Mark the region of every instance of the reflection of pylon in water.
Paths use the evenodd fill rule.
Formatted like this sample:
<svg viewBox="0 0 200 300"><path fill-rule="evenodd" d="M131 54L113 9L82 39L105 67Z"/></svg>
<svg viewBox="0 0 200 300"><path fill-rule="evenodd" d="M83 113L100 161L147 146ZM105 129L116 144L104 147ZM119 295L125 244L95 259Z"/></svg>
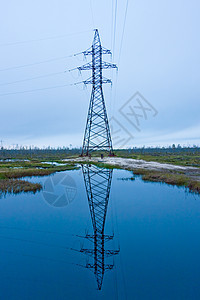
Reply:
<svg viewBox="0 0 200 300"><path fill-rule="evenodd" d="M84 165L82 168L84 177L85 184L93 226L94 234L92 235L87 234L84 238L89 239L87 240L92 241L94 246L93 249L85 249L83 248L79 251L93 258L93 263L87 263L85 268L93 269L97 282L98 288L101 291L103 279L105 271L113 268L114 264L105 264L105 258L118 254L120 250L105 250L105 242L113 239L113 235L105 235L104 233L105 223L110 191L113 170L100 169L95 166Z"/></svg>
<svg viewBox="0 0 200 300"><path fill-rule="evenodd" d="M61 184L66 187L65 188L65 189L69 203L71 203L75 197L77 192L77 189L76 184L71 176L67 175L63 180Z"/></svg>

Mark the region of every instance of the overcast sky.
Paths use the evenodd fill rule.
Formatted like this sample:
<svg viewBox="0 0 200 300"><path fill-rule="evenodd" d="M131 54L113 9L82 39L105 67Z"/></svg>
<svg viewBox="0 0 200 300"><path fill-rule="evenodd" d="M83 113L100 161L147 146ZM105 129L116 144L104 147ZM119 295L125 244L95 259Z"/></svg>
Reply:
<svg viewBox="0 0 200 300"><path fill-rule="evenodd" d="M119 69L118 74L114 71L105 71L104 76L113 79L113 87L104 86L105 99L113 133L114 146L130 146L183 144L187 145L200 144L200 87L199 83L200 75L200 37L199 33L200 23L199 13L200 9L200 2L196 0L129 0L123 41L122 36L126 4L126 0L118 0L116 23L116 31L114 24L115 1L109 0L76 0L72 1L64 0L49 0L21 1L10 0L1 2L0 19L0 31L1 35L0 50L0 98L1 104L0 127L0 138L5 146L16 144L20 145L51 146L81 146L84 132L91 89L90 85L84 90L82 85L69 85L91 76L89 72L82 72L82 76L76 71L68 73L69 69L82 65L86 62L81 55L74 57L69 56L89 48L92 43L94 33L93 29L98 27L103 46L113 51L113 62L117 62ZM104 60L111 61L109 56L104 56ZM38 91L26 92L26 91L38 89ZM120 130L116 137L116 130Z"/></svg>

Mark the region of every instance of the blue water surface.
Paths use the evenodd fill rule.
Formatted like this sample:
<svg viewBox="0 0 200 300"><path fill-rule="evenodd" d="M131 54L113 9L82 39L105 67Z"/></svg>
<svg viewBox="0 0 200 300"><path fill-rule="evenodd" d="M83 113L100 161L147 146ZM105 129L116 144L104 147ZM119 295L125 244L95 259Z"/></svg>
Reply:
<svg viewBox="0 0 200 300"><path fill-rule="evenodd" d="M132 177L131 172L122 170L114 170L112 175L108 172L106 176L111 176L111 188L102 181L98 181L99 173L85 174L87 183L91 189L87 191L82 170L61 172L58 178L56 174L47 177L34 177L29 180L33 182L39 182L44 186L44 190L35 194L29 193L1 196L0 201L0 299L152 299L200 299L200 197L188 192L183 188L173 187L165 184L144 182L137 175L134 180L121 180ZM92 203L96 196L107 197L107 206L103 209L96 204L96 212L92 211ZM105 230L100 234L94 229L104 220ZM97 195L99 187L103 191Z"/></svg>

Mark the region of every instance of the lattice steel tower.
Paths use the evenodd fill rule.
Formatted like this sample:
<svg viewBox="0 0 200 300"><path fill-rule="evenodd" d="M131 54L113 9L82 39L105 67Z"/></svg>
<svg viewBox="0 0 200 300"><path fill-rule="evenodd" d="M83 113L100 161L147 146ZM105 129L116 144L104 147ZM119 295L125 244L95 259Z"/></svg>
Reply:
<svg viewBox="0 0 200 300"><path fill-rule="evenodd" d="M113 170L106 169L102 168L98 168L95 166L83 165L82 167L88 200L92 222L94 234L88 234L83 237L93 243L93 249L83 248L79 251L93 258L93 263L87 263L85 267L93 271L95 275L97 283L98 288L100 291L102 287L103 279L104 275L107 270L111 270L114 266L114 263L108 264L105 262L106 258L119 254L119 250L111 250L105 249L105 243L113 239L114 235L107 235L104 233L107 210L111 185L112 175Z"/></svg>
<svg viewBox="0 0 200 300"><path fill-rule="evenodd" d="M82 53L86 56L92 54L92 61L82 66L78 67L78 71L85 70L92 70L92 77L82 82L85 84L92 84L92 90L88 114L82 148L82 156L86 155L87 157L92 151L99 150L104 150L108 151L109 155L113 155L112 143L109 125L105 104L103 93L102 84L107 83L111 83L111 80L103 77L102 73L102 69L117 68L116 64L104 62L102 58L103 54L111 54L111 51L102 47L98 30L95 29L94 39L91 47L87 50Z"/></svg>

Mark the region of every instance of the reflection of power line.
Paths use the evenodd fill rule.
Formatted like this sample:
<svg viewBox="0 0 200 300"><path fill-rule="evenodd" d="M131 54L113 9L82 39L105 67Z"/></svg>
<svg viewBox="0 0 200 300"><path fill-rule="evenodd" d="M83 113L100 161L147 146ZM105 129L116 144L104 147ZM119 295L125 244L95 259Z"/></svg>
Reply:
<svg viewBox="0 0 200 300"><path fill-rule="evenodd" d="M15 241L23 242L35 244L48 247L54 247L63 249L67 250L67 249L69 250L70 248L63 246L61 246L53 244L48 244L41 242L37 241L33 241L21 238L17 238L4 236L0 236L0 239L14 240Z"/></svg>
<svg viewBox="0 0 200 300"><path fill-rule="evenodd" d="M37 284L50 286L54 285L57 286L59 284L63 286L70 286L76 288L77 288L77 283L78 282L76 282L72 284L68 282L54 279L53 280L49 280L49 278L45 280L44 278L37 279L33 278L22 277L6 276L1 276L1 281L5 279L8 282L14 281L18 282L19 281L25 282L29 282L39 285ZM84 286L79 285L81 284L79 282L78 286L82 288L85 288L85 284ZM87 290L89 289L87 286ZM93 290L92 288L91 290Z"/></svg>
<svg viewBox="0 0 200 300"><path fill-rule="evenodd" d="M25 257L29 257L39 260L37 259L53 262L57 262L64 263L72 265L74 265L73 263L65 261L65 260L58 259L45 257L41 256L35 255L24 253L19 252L15 251L5 250L0 250L0 253L5 253L6 255L9 254L16 256L17 255Z"/></svg>
<svg viewBox="0 0 200 300"><path fill-rule="evenodd" d="M48 234L56 234L66 236L74 236L73 234L69 234L61 232L51 231L36 229L26 228L14 227L4 226L0 226L1 229L12 230L28 231L28 232L32 231L30 232L36 232Z"/></svg>
<svg viewBox="0 0 200 300"><path fill-rule="evenodd" d="M93 263L87 263L85 267L93 270L97 281L98 289L101 291L104 274L107 270L111 270L115 264L105 264L105 258L110 257L119 253L119 250L109 250L105 249L105 243L113 239L114 235L105 235L104 233L106 216L107 212L110 190L111 186L112 174L113 170L104 169L102 168L100 169L95 166L83 165L82 168L84 179L88 200L90 211L93 227L94 235L87 234L83 237L89 241L93 242L93 249L81 248L80 252L85 254L93 258Z"/></svg>

